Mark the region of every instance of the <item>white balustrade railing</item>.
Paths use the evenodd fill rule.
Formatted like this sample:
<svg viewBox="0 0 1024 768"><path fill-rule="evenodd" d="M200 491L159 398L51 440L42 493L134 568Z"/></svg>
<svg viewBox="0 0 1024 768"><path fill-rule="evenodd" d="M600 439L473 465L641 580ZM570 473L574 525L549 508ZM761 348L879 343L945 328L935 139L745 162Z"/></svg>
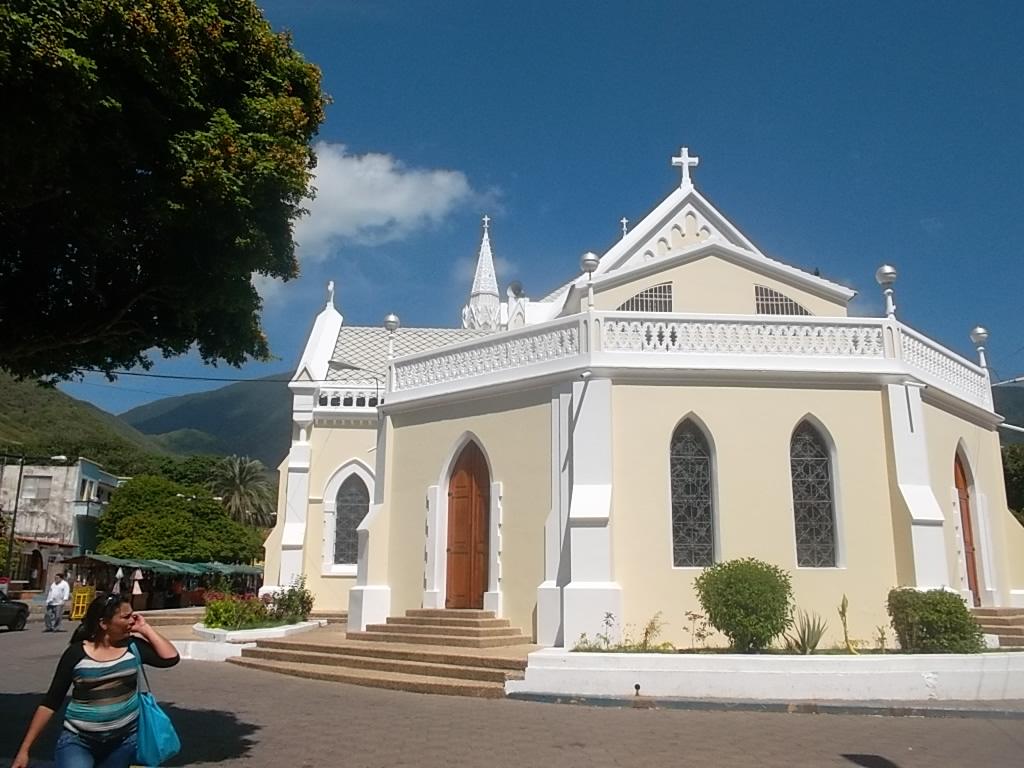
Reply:
<svg viewBox="0 0 1024 768"><path fill-rule="evenodd" d="M882 322L877 320L859 321L834 321L761 318L682 318L678 319L625 316L621 313L601 313L601 350L607 352L662 352L694 354L758 355L883 358L885 354Z"/></svg>
<svg viewBox="0 0 1024 768"><path fill-rule="evenodd" d="M986 370L961 357L907 326L900 323L900 343L903 360L912 373L923 380L926 384L933 385L957 395L986 409L992 409L991 383Z"/></svg>
<svg viewBox="0 0 1024 768"><path fill-rule="evenodd" d="M634 353L658 353L658 366L675 365L665 360L679 355L678 367L705 364L708 356L721 356L721 366L742 369L745 357L760 359L749 364L761 366L766 358L776 358L781 369L813 370L817 359L831 371L841 371L840 359L856 360L856 370L890 375L904 370L922 382L990 411L992 406L989 378L984 370L901 323L884 318L852 318L676 315L628 312L591 312L477 339L438 350L401 358L393 363L392 391L400 397L428 388L433 392L478 385L472 380L501 372L503 382L551 372L553 364L562 363L565 370L598 363L601 367L636 366Z"/></svg>
<svg viewBox="0 0 1024 768"><path fill-rule="evenodd" d="M329 409L348 410L358 410L375 409L384 399L384 391L379 388L351 387L334 387L326 386L319 389L316 406L317 410Z"/></svg>
<svg viewBox="0 0 1024 768"><path fill-rule="evenodd" d="M525 369L537 364L561 360L578 356L580 352L581 334L579 315L569 318L498 334L449 348L400 359L394 363L393 391L400 392L515 369Z"/></svg>

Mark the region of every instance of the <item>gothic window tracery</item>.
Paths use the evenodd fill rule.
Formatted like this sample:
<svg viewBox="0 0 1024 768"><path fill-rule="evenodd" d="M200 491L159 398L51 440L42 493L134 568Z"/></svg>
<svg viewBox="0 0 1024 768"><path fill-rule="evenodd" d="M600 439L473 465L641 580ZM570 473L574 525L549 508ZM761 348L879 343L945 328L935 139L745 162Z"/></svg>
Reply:
<svg viewBox="0 0 1024 768"><path fill-rule="evenodd" d="M713 565L714 559L713 469L711 451L706 437L696 424L688 419L678 426L672 436L670 452L671 504L673 551L673 564L677 567L697 567Z"/></svg>
<svg viewBox="0 0 1024 768"><path fill-rule="evenodd" d="M804 422L796 428L791 441L791 470L797 557L797 565L804 567L836 567L836 525L831 454L823 437L810 423Z"/></svg>
<svg viewBox="0 0 1024 768"><path fill-rule="evenodd" d="M767 287L755 284L755 314L778 315L797 315L808 316L813 314L804 307L784 294Z"/></svg>
<svg viewBox="0 0 1024 768"><path fill-rule="evenodd" d="M336 523L335 527L334 564L356 564L358 555L357 528L367 513L369 505L369 492L365 483L354 473L344 481L336 496Z"/></svg>
<svg viewBox="0 0 1024 768"><path fill-rule="evenodd" d="M623 303L618 307L617 311L656 312L672 312L672 285L669 281L650 287L639 292Z"/></svg>

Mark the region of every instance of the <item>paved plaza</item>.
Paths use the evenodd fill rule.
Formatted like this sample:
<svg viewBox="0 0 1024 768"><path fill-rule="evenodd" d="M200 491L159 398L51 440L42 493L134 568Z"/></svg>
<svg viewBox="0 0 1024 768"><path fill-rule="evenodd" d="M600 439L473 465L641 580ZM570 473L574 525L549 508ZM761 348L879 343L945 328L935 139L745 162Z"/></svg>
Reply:
<svg viewBox="0 0 1024 768"><path fill-rule="evenodd" d="M182 736L183 751L170 765L278 766L363 768L390 766L484 766L496 768L638 766L765 767L786 766L894 768L986 766L1021 766L1024 753L1024 720L968 718L922 718L595 708L504 700L480 700L403 693L304 680L248 670L224 663L184 661L174 669L149 673L159 699L165 703ZM0 632L0 766L12 756L70 634L45 634L32 627L21 633ZM33 754L44 766L51 757L55 726Z"/></svg>

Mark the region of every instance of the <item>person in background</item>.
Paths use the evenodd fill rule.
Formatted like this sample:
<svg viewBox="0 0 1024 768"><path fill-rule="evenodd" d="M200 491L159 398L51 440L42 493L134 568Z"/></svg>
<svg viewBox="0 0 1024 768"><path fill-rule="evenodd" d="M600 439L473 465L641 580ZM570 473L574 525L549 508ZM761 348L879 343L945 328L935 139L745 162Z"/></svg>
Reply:
<svg viewBox="0 0 1024 768"><path fill-rule="evenodd" d="M18 752L11 764L12 768L28 768L30 761L30 749L53 715L62 705L69 688L73 692L64 714L63 727L55 748L55 768L127 768L135 762L139 697L140 663L155 667L171 667L178 663L180 657L173 645L148 623L142 615L133 612L127 595L110 594L93 600L80 627L76 630L59 662L50 687L34 714Z"/></svg>
<svg viewBox="0 0 1024 768"><path fill-rule="evenodd" d="M63 573L57 573L49 589L46 602L44 621L45 627L43 632L54 632L59 631L63 616L65 604L70 596L70 590Z"/></svg>

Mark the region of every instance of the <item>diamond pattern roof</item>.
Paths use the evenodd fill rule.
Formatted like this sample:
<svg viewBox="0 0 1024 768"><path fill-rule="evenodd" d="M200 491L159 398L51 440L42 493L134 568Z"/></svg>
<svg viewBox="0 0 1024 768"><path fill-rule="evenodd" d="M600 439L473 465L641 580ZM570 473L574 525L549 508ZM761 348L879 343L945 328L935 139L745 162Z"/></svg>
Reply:
<svg viewBox="0 0 1024 768"><path fill-rule="evenodd" d="M373 379L366 371L371 371L383 379L387 369L388 333L383 327L344 327L340 329L328 369L327 380L331 382L348 383L366 382ZM394 336L394 352L396 357L429 351L490 334L489 331L455 328L398 328ZM339 363L354 367L343 367Z"/></svg>

